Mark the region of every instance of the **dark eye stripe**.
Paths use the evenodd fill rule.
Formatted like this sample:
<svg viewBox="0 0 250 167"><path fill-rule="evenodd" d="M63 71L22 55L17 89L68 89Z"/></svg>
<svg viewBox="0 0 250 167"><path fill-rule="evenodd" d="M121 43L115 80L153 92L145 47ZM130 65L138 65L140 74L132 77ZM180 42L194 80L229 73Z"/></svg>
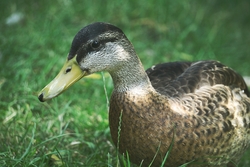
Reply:
<svg viewBox="0 0 250 167"><path fill-rule="evenodd" d="M126 38L123 34L115 32L107 32L104 34L100 34L100 35L96 37L91 39L91 40L84 42L80 45L79 43L76 45L72 46L68 56L68 60L72 59L77 53L77 60L81 61L87 54L93 51L95 51L100 50L104 45L105 47L105 43L110 42L114 42L125 37ZM94 41L98 41L100 46L97 47L98 43L93 44ZM76 47L77 45L78 47L78 48ZM78 40L77 42L79 42Z"/></svg>
<svg viewBox="0 0 250 167"><path fill-rule="evenodd" d="M94 51L100 50L107 42L114 42L119 39L112 37L112 38L98 39L91 41L92 42L88 44L88 48L87 51L88 53Z"/></svg>
<svg viewBox="0 0 250 167"><path fill-rule="evenodd" d="M90 42L89 42L81 47L76 53L77 57L76 59L79 64L84 58L85 58L87 54L92 52L97 51L103 48L104 46L105 48L105 43L110 42L114 42L118 40L118 38L111 37L113 38L108 38L97 40L97 39ZM97 41L98 41L98 44L94 42ZM100 46L97 47L97 45L98 45ZM95 45L96 45L96 46L92 46ZM96 47L98 48L95 48Z"/></svg>

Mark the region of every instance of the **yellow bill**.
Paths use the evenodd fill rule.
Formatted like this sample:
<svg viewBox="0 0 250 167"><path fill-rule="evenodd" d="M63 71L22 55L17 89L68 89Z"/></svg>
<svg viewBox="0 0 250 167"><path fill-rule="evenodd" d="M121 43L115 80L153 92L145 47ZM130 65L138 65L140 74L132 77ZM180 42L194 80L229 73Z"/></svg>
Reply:
<svg viewBox="0 0 250 167"><path fill-rule="evenodd" d="M57 76L46 86L42 89L38 95L39 100L43 102L47 100L57 96L60 94L73 84L86 75L87 75L86 72L81 70L76 60L76 55L74 58L66 61L63 67Z"/></svg>

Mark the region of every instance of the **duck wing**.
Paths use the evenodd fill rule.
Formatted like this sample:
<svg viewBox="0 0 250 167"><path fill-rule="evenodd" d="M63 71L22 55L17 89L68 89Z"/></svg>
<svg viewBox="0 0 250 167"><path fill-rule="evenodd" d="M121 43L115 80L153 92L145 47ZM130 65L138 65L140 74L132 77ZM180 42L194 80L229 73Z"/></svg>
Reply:
<svg viewBox="0 0 250 167"><path fill-rule="evenodd" d="M230 86L234 87L239 88L244 91L247 96L250 97L250 93L244 80L241 75L240 75L230 68L224 65L217 61L199 61L197 62L174 62L159 64L152 67L146 70L146 72L150 80L152 85L156 90L158 92L164 95L174 97L180 97L185 94L189 93L193 93L197 90L204 86L212 86L218 84L222 84L226 86Z"/></svg>

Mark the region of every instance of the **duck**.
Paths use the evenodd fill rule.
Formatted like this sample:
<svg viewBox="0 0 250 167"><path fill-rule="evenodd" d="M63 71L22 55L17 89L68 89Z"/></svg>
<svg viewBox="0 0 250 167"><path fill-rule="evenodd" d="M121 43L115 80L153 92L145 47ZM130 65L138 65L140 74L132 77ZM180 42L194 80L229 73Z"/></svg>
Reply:
<svg viewBox="0 0 250 167"><path fill-rule="evenodd" d="M110 98L109 115L109 123L111 136L114 144L121 154L127 155L130 161L136 165L157 167L161 165L167 167L175 167L184 164L190 164L187 166L233 166L238 164L242 156L250 144L250 94L247 86L242 76L230 68L215 60L204 60L193 62L168 62L155 65L145 71L143 66L133 46L121 29L116 26L109 23L101 22L95 22L84 27L76 34L73 40L65 63L58 75L46 86L39 92L38 99L42 102L56 97L82 78L91 74L103 71L109 73L113 81L113 91ZM168 153L167 160L163 161Z"/></svg>

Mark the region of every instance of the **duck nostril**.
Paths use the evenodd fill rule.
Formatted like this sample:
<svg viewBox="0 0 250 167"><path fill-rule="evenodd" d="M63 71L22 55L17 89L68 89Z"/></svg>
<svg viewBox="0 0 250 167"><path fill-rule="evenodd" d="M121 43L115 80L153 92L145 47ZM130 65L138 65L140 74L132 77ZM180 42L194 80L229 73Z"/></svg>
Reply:
<svg viewBox="0 0 250 167"><path fill-rule="evenodd" d="M70 67L68 67L65 71L66 74L71 71L72 68Z"/></svg>

